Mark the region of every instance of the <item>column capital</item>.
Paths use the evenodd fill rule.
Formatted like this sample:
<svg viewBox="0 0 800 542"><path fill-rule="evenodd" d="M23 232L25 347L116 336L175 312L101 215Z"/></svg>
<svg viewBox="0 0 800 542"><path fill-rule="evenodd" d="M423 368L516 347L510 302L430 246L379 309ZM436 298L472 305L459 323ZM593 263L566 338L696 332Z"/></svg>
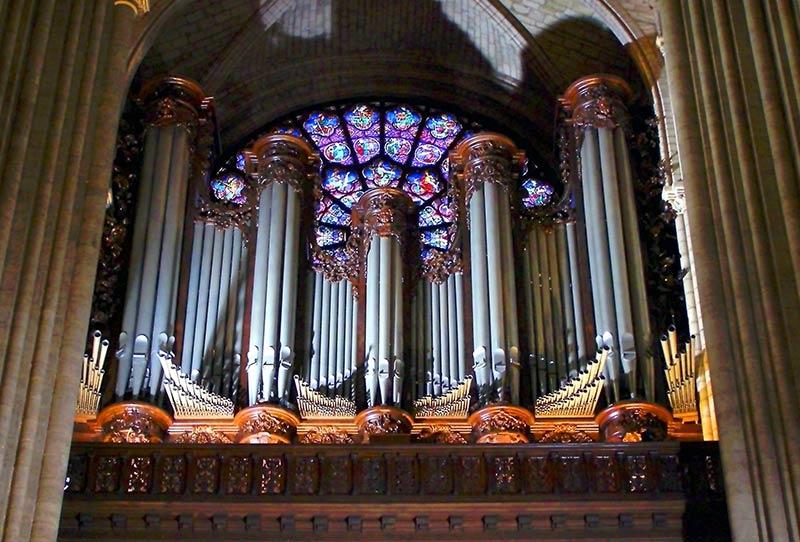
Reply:
<svg viewBox="0 0 800 542"><path fill-rule="evenodd" d="M512 140L501 134L490 132L481 132L462 140L450 154L450 169L463 194L464 201L468 203L472 195L482 183L488 182L497 184L508 191L513 186L512 182L518 178L522 165L525 160L525 153L517 148Z"/></svg>
<svg viewBox="0 0 800 542"><path fill-rule="evenodd" d="M245 169L262 189L273 183L286 183L296 191L302 193L314 185L319 173L320 160L317 154L306 141L294 136L286 134L272 134L259 138L246 153Z"/></svg>
<svg viewBox="0 0 800 542"><path fill-rule="evenodd" d="M595 74L578 79L570 85L559 99L560 104L569 114L568 122L577 128L613 128L623 125L627 122L628 115L627 104L632 96L632 91L629 85L622 79L616 76L603 74Z"/></svg>
<svg viewBox="0 0 800 542"><path fill-rule="evenodd" d="M403 191L393 188L380 188L367 191L353 207L352 218L354 229L359 229L367 240L374 235L385 237L390 236L396 237L398 241L403 242L409 227L414 225L413 221L409 221L409 217L415 209L412 199Z"/></svg>
<svg viewBox="0 0 800 542"><path fill-rule="evenodd" d="M190 79L176 76L168 76L152 79L145 83L136 97L136 102L145 110L144 120L146 124L157 127L175 125L194 127L202 117L208 116L209 110L213 110L213 98L207 98L198 84Z"/></svg>

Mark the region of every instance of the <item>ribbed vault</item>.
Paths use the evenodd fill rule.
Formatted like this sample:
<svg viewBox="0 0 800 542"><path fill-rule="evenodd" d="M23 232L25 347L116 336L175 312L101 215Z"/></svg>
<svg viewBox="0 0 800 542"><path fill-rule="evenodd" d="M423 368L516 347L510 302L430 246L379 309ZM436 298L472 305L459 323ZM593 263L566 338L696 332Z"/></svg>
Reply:
<svg viewBox="0 0 800 542"><path fill-rule="evenodd" d="M223 0L213 3L173 2L168 5L163 1L154 5L153 15L161 17L161 26L137 73L141 80L163 73L181 74L197 80L208 94L215 96L223 146L229 148L265 124L289 112L313 105L356 97L393 96L402 99L428 99L499 123L522 144L548 160L553 157L553 126L556 98L573 79L592 72L608 72L635 79L635 67L621 44L597 12L600 8L582 0L422 0L401 2L386 0Z"/></svg>

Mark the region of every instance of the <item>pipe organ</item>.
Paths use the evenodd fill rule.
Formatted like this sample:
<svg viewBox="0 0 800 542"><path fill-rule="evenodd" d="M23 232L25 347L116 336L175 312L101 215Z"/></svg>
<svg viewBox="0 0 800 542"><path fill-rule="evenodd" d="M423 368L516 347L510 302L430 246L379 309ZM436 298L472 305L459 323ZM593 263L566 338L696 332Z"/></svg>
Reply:
<svg viewBox="0 0 800 542"><path fill-rule="evenodd" d="M533 212L524 197L526 155L505 135L465 127L455 116L389 104L361 104L307 114L255 138L211 175L213 121L208 100L194 83L168 77L145 86L140 97L150 119L139 186L125 305L116 362L115 401L145 398L159 405L163 385L182 432L194 424L218 424L227 441L254 442L325 441L367 441L395 433L442 436L442 423L457 433L452 442L527 442L574 423L585 440L604 433L594 414L603 395L616 413L656 402L656 379L661 379L676 418L660 406L647 411L661 422L690 424L710 418L708 373L692 359L675 361L673 347L662 371L655 367L635 194L635 179L626 139L628 87L616 77L592 76L573 83L562 97L570 167L559 196ZM85 365L79 409L83 422L98 411L104 366L95 351ZM619 420L606 411L598 420Z"/></svg>
<svg viewBox="0 0 800 542"><path fill-rule="evenodd" d="M487 400L510 400L514 403L519 403L520 354L511 219L511 187L515 183L524 156L510 140L498 134L485 133L473 136L460 143L453 153L451 162L455 167L455 174L459 181L464 208L468 210L466 224L469 232L472 296L473 335L473 368L480 395Z"/></svg>
<svg viewBox="0 0 800 542"><path fill-rule="evenodd" d="M638 388L637 371L641 368L645 395L650 401L656 397L650 327L633 183L624 125L627 113L625 102L630 96L630 89L622 80L609 76L583 78L568 88L561 102L571 115L568 122L572 130L573 152L579 164L579 194L575 199L581 203L580 213L583 218L589 266L591 295L594 306L593 315L598 347L608 346L613 349L605 366L613 402L623 399L622 382L623 376L629 397L635 397Z"/></svg>
<svg viewBox="0 0 800 542"><path fill-rule="evenodd" d="M417 384L410 390L414 398L433 397L442 395L460 386L470 374L465 348L464 311L464 278L463 273L460 268L442 280L437 277L421 277L416 286L414 296L411 302L410 358L413 369L412 379Z"/></svg>
<svg viewBox="0 0 800 542"><path fill-rule="evenodd" d="M404 283L408 284L409 223L414 207L410 197L399 190L388 188L368 191L363 195L354 208L353 221L358 246L359 266L362 270L365 313L364 334L364 362L368 405L400 405L405 377L405 347L404 324L405 306Z"/></svg>
<svg viewBox="0 0 800 542"><path fill-rule="evenodd" d="M139 98L145 108L148 127L145 137L144 158L137 201L127 286L119 345L115 396L121 398L129 392L133 397L154 396L160 391L161 369L158 352L170 348L173 340L181 265L182 236L189 182L191 150L199 123L208 121L209 104L199 87L186 79L166 78L151 82L143 88Z"/></svg>
<svg viewBox="0 0 800 542"><path fill-rule="evenodd" d="M248 166L261 189L256 230L256 243L253 272L253 295L251 300L250 341L247 357L248 401L251 406L260 401L268 402L272 400L285 401L290 385L296 352L295 344L297 299L300 250L302 198L309 192L309 182L313 182L318 162L309 146L301 140L290 136L270 135L257 140L252 147L253 160Z"/></svg>

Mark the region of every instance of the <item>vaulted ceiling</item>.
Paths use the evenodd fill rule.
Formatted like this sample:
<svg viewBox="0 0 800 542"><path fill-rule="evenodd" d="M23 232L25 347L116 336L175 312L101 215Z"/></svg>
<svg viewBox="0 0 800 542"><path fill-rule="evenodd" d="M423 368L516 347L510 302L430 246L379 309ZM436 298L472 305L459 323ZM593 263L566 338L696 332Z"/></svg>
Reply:
<svg viewBox="0 0 800 542"><path fill-rule="evenodd" d="M139 81L165 73L192 77L215 99L223 147L230 147L276 118L301 108L347 98L392 97L434 101L469 114L516 137L519 142L548 160L553 157L553 126L557 96L577 77L598 72L615 73L637 84L638 74L628 53L589 0L235 0L159 2L165 21L139 68ZM640 17L647 18L650 7L642 0L630 1Z"/></svg>

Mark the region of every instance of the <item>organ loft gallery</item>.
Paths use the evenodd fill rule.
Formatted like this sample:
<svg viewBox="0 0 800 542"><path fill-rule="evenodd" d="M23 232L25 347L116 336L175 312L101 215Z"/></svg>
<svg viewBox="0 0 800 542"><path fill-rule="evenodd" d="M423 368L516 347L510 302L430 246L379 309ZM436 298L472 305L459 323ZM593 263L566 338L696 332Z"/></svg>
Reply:
<svg viewBox="0 0 800 542"><path fill-rule="evenodd" d="M800 323L800 17L797 6L784 0L214 0L12 0L0 5L0 97L4 113L0 127L0 462L0 540L150 540L578 540L787 542L800 540L800 364L793 344Z"/></svg>

